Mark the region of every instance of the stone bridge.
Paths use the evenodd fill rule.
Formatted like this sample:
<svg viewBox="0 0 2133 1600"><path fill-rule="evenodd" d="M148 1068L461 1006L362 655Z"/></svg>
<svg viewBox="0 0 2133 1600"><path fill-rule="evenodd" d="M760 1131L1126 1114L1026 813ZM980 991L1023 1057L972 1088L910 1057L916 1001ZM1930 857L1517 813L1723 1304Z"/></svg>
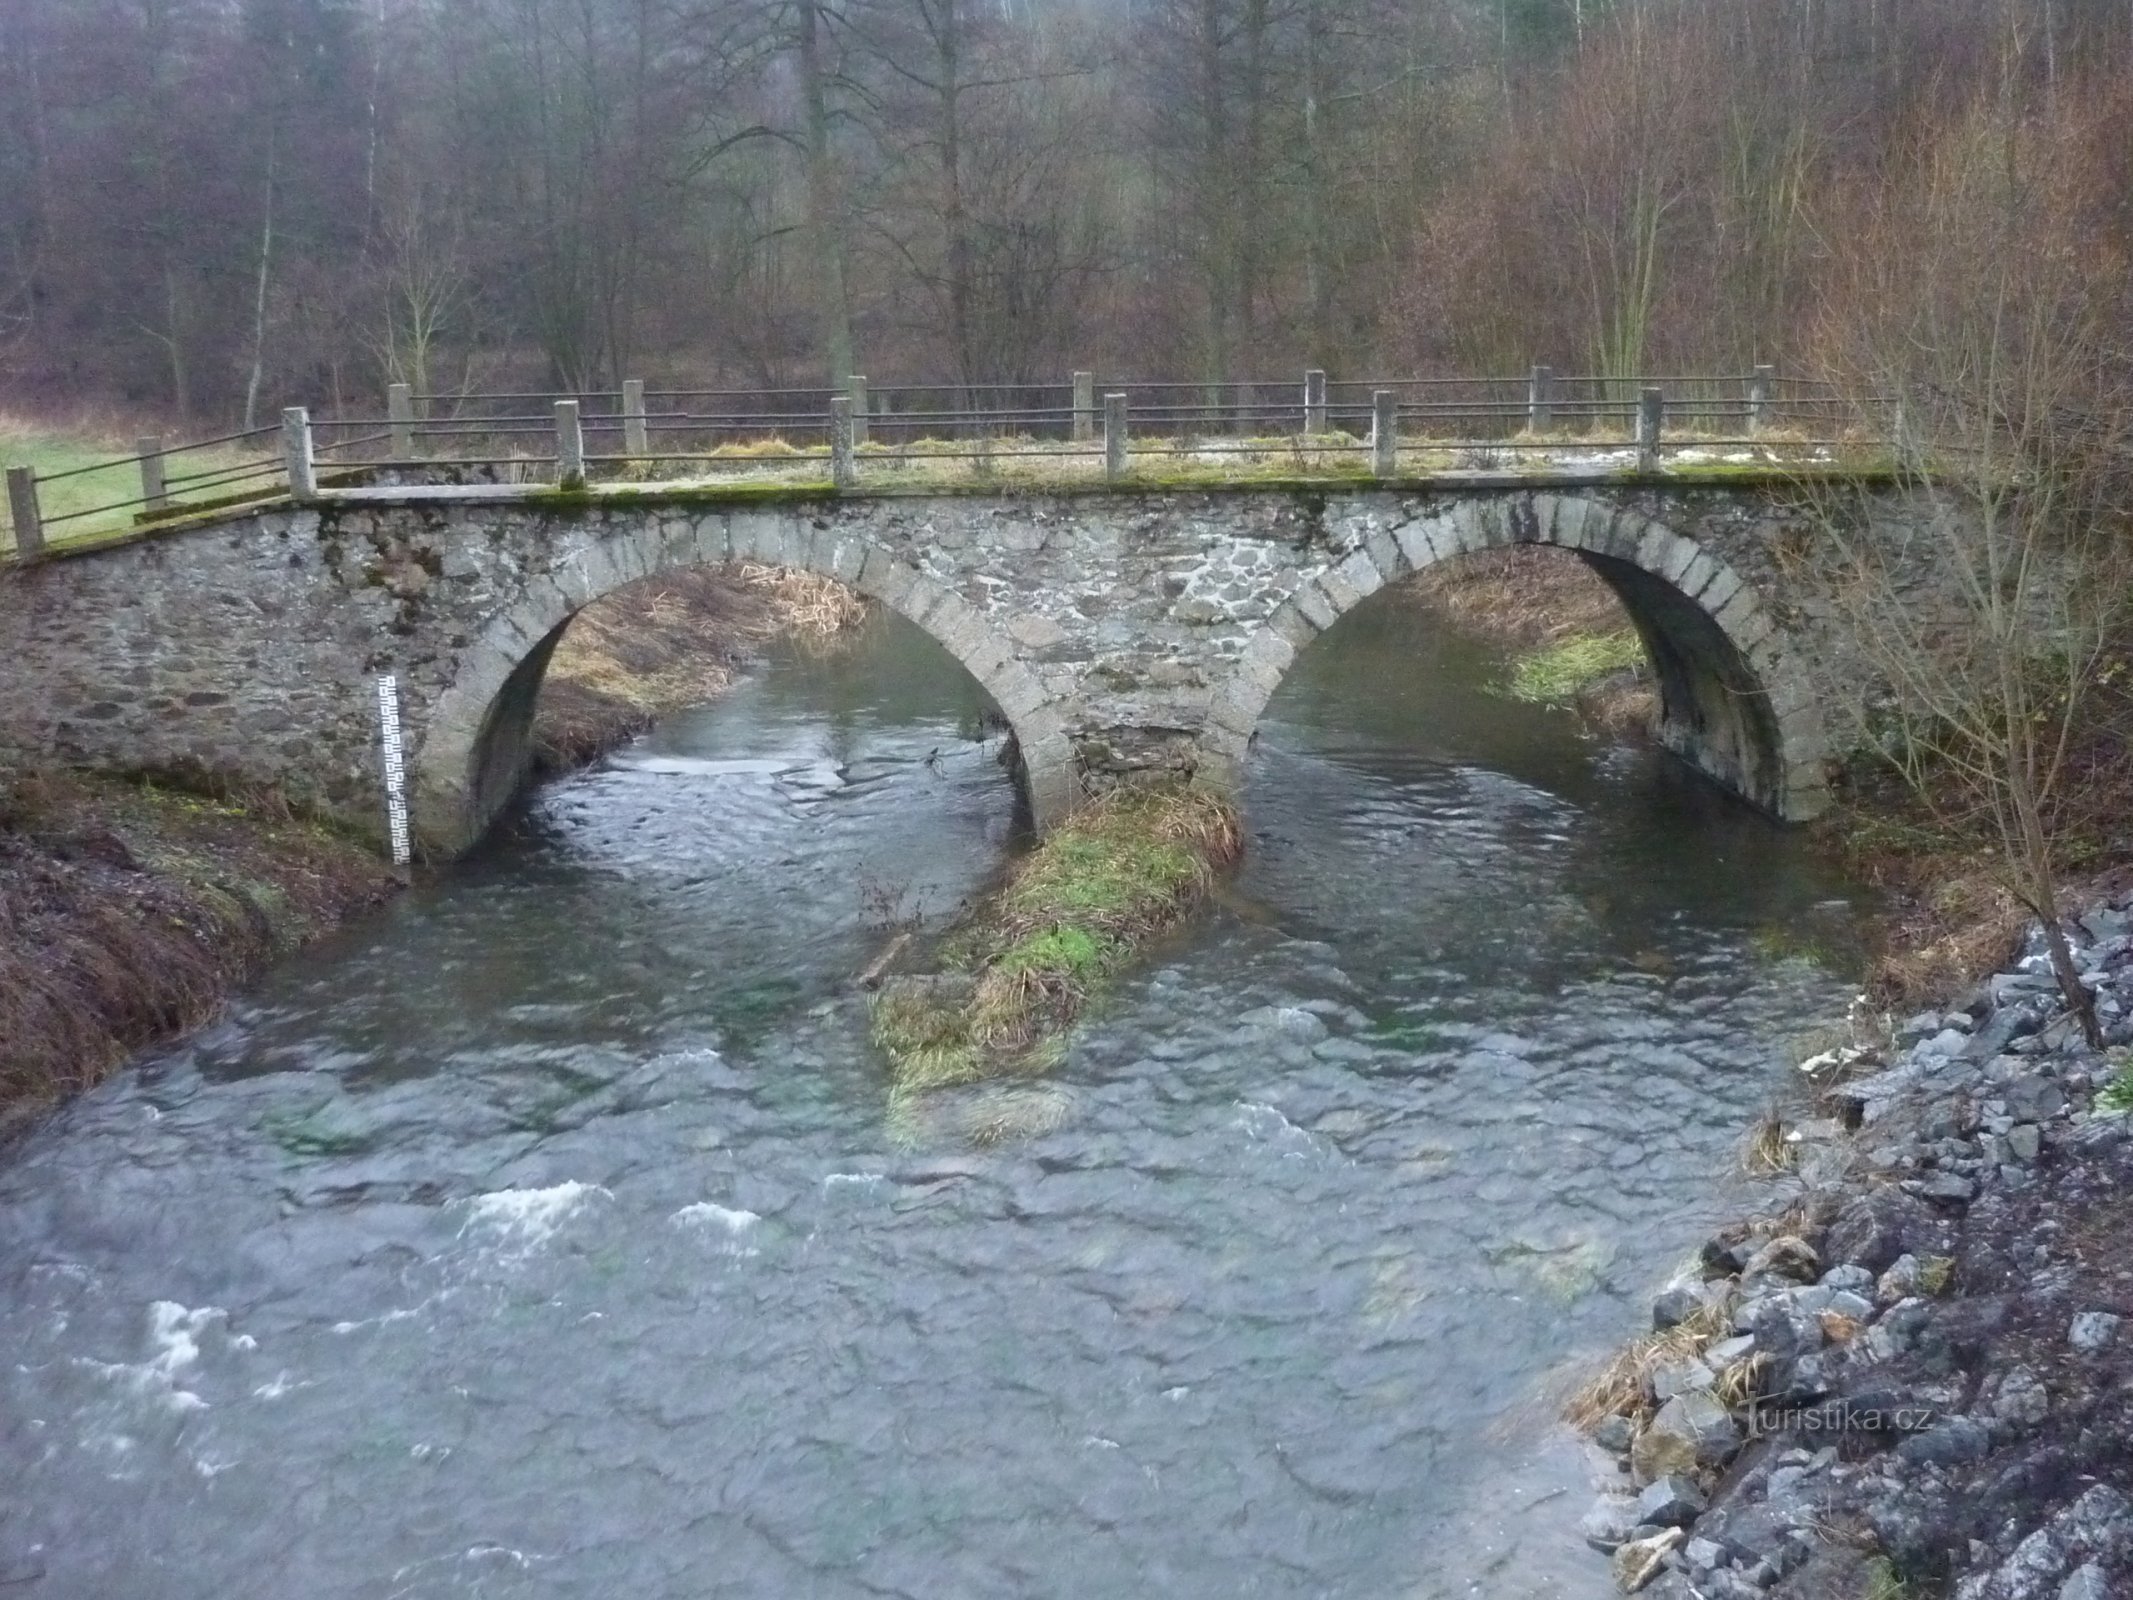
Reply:
<svg viewBox="0 0 2133 1600"><path fill-rule="evenodd" d="M1558 545L1590 565L1619 595L1656 669L1664 743L1731 791L1783 819L1809 818L1826 802L1822 679L1829 641L1784 579L1788 553L1813 534L1809 496L1795 478L1674 471L1633 483L1616 474L1536 483L1480 474L1380 487L1288 482L1185 491L1103 486L1052 492L839 493L826 487L357 489L314 504L273 504L0 570L0 759L281 786L294 800L376 831L383 829L375 675L393 673L401 684L416 836L431 856L449 857L475 842L527 775L533 707L553 648L580 607L628 583L684 567L755 561L833 576L908 619L944 645L982 685L1016 735L1032 819L1047 827L1093 788L1139 772L1171 768L1233 786L1262 710L1301 649L1378 589L1440 561L1515 544ZM1899 513L1900 490L1860 489Z"/></svg>

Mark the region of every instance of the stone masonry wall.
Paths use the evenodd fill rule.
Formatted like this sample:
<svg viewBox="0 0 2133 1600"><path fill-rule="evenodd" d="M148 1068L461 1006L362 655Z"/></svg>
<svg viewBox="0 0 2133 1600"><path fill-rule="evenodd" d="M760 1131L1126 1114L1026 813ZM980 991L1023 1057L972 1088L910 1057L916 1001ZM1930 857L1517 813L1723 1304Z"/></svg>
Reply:
<svg viewBox="0 0 2133 1600"><path fill-rule="evenodd" d="M1015 728L1039 825L1065 814L1089 785L1160 767L1234 780L1261 708L1300 647L1374 590L1432 561L1511 542L1555 543L1590 556L1674 663L1670 742L1775 811L1805 815L1818 801L1823 750L1814 664L1831 658L1823 620L1786 594L1784 549L1806 526L1806 508L1775 487L1469 487L836 497L685 491L583 496L406 490L394 499L276 508L0 573L0 762L180 773L283 788L300 801L369 828L380 818L373 677L389 671L400 678L421 837L444 853L476 838L523 769L522 728L551 639L581 605L618 586L676 566L746 560L801 567L846 581L917 623L969 666ZM1754 717L1729 730L1713 726L1745 689Z"/></svg>

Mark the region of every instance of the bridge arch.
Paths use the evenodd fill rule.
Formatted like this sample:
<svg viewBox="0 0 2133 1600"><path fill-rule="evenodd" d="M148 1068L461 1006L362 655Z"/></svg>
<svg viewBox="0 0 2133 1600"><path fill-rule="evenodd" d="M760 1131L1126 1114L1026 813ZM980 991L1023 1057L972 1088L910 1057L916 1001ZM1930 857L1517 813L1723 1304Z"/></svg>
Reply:
<svg viewBox="0 0 2133 1600"><path fill-rule="evenodd" d="M1360 547L1329 570L1301 583L1247 642L1241 660L1214 691L1202 744L1208 778L1234 788L1263 710L1302 649L1351 609L1390 583L1457 556L1525 544L1561 547L1585 561L1620 598L1653 667L1660 698L1658 736L1665 746L1731 791L1784 820L1807 820L1828 806L1825 733L1807 671L1761 598L1730 564L1694 540L1641 514L1581 496L1535 495L1455 500L1369 531Z"/></svg>
<svg viewBox="0 0 2133 1600"><path fill-rule="evenodd" d="M549 661L570 621L589 603L630 584L676 570L748 562L812 572L842 582L914 624L953 654L989 695L1016 736L1023 790L1035 827L1046 830L1070 809L1078 789L1073 747L1040 682L989 619L948 588L865 537L840 534L800 510L684 513L647 509L600 513L601 535L576 542L546 570L529 576L457 655L454 674L435 704L411 763L413 826L425 851L447 859L473 846L523 785L531 769L533 713Z"/></svg>

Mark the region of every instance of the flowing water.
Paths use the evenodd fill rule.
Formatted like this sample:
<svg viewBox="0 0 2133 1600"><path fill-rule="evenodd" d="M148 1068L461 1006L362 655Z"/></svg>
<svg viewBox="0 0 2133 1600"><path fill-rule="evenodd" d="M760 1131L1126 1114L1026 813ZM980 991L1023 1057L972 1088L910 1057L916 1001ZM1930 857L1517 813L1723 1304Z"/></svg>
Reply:
<svg viewBox="0 0 2133 1600"><path fill-rule="evenodd" d="M1219 912L1127 984L1045 1085L998 1108L1022 1133L978 1147L922 1117L890 1119L851 983L894 917L943 913L983 884L1013 840L1013 793L977 732L977 689L928 640L889 620L832 658L792 657L594 770L547 787L476 861L278 971L214 1030L145 1062L54 1118L0 1165L0 1586L45 1597L720 1596L1599 1596L1606 1567L1576 1541L1586 1470L1550 1413L1566 1370L1634 1330L1654 1281L1730 1203L1720 1178L1796 1040L1842 1008L1844 977L1800 952L1844 947L1863 908L1788 838L1652 753L1584 741L1565 717L1486 695L1487 655L1390 604L1360 613L1307 655L1274 705L1249 780L1251 859Z"/></svg>

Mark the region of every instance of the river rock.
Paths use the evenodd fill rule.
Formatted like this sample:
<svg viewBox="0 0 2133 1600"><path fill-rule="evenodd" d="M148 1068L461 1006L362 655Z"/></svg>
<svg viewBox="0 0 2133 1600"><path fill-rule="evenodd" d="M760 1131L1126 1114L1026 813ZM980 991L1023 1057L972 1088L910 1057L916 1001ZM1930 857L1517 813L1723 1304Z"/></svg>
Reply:
<svg viewBox="0 0 2133 1600"><path fill-rule="evenodd" d="M2094 1562L2084 1564L2073 1572L2059 1590L2057 1600L2113 1600L2112 1589L2103 1568Z"/></svg>
<svg viewBox="0 0 2133 1600"><path fill-rule="evenodd" d="M1981 1459L1992 1448L1990 1427L1970 1417L1952 1415L1939 1418L1924 1430L1905 1437L1898 1446L1898 1454L1907 1461L1947 1466Z"/></svg>
<svg viewBox="0 0 2133 1600"><path fill-rule="evenodd" d="M1701 1311L1708 1301L1709 1295L1702 1285L1678 1281L1669 1285L1654 1299L1652 1309L1652 1326L1655 1331L1663 1331L1678 1325Z"/></svg>
<svg viewBox="0 0 2133 1600"><path fill-rule="evenodd" d="M1623 1593L1632 1594L1642 1589L1658 1575L1666 1558L1685 1538L1684 1531L1676 1526L1646 1538L1625 1543L1616 1550L1612 1559L1612 1571L1617 1586Z"/></svg>
<svg viewBox="0 0 2133 1600"><path fill-rule="evenodd" d="M1724 1405L1706 1392L1690 1391L1669 1399L1637 1438L1630 1456L1638 1480L1649 1483L1671 1474L1690 1475L1699 1468L1719 1465L1730 1457L1740 1442L1740 1432Z"/></svg>
<svg viewBox="0 0 2133 1600"><path fill-rule="evenodd" d="M1815 1251L1805 1241L1790 1235L1781 1235L1771 1239L1750 1256L1741 1273L1744 1290L1773 1279L1804 1284L1813 1283L1821 1270L1821 1263Z"/></svg>
<svg viewBox="0 0 2133 1600"><path fill-rule="evenodd" d="M2010 1155L2016 1161L2027 1164L2035 1161L2040 1157L2042 1146L2042 1131L2037 1125L2024 1123L2015 1125L2006 1133L2006 1141Z"/></svg>
<svg viewBox="0 0 2133 1600"><path fill-rule="evenodd" d="M2021 1427L2043 1422L2050 1409L2049 1392L2040 1377L2027 1366L2017 1366L2006 1373L2000 1382L1992 1407L1994 1416Z"/></svg>
<svg viewBox="0 0 2133 1600"><path fill-rule="evenodd" d="M1917 1241L1931 1237L1934 1218L1922 1203L1899 1190L1885 1187L1870 1191L1844 1207L1824 1238L1824 1256L1830 1262L1858 1266L1878 1275L1886 1270Z"/></svg>
<svg viewBox="0 0 2133 1600"><path fill-rule="evenodd" d="M1663 1527L1686 1527L1705 1509L1706 1498L1691 1480L1676 1474L1668 1474L1655 1479L1638 1496L1634 1507L1638 1522Z"/></svg>
<svg viewBox="0 0 2133 1600"><path fill-rule="evenodd" d="M1604 1553L1610 1553L1626 1542L1641 1520L1637 1513L1637 1500L1621 1495L1604 1495L1599 1497L1581 1520L1579 1526L1580 1534L1588 1544Z"/></svg>
<svg viewBox="0 0 2133 1600"><path fill-rule="evenodd" d="M2001 1091L2000 1096L2007 1108L2007 1112L2019 1122L2040 1123L2048 1120L2066 1108L2067 1102L2063 1089L2051 1078L2042 1074L2028 1074L2011 1081Z"/></svg>
<svg viewBox="0 0 2133 1600"><path fill-rule="evenodd" d="M1716 1383L1716 1373L1700 1359L1690 1361L1659 1369L1652 1374L1651 1385L1653 1397L1661 1403L1677 1395L1694 1390L1709 1390Z"/></svg>
<svg viewBox="0 0 2133 1600"><path fill-rule="evenodd" d="M2107 1348L2115 1341L2122 1319L2116 1314L2100 1311L2083 1311L2073 1318L2069 1329L2068 1342L2074 1349L2086 1353L2098 1353Z"/></svg>
<svg viewBox="0 0 2133 1600"><path fill-rule="evenodd" d="M1602 1419L1593 1429L1591 1437L1595 1445L1617 1456L1627 1456L1633 1444L1636 1430L1629 1418L1618 1414L1614 1414Z"/></svg>

